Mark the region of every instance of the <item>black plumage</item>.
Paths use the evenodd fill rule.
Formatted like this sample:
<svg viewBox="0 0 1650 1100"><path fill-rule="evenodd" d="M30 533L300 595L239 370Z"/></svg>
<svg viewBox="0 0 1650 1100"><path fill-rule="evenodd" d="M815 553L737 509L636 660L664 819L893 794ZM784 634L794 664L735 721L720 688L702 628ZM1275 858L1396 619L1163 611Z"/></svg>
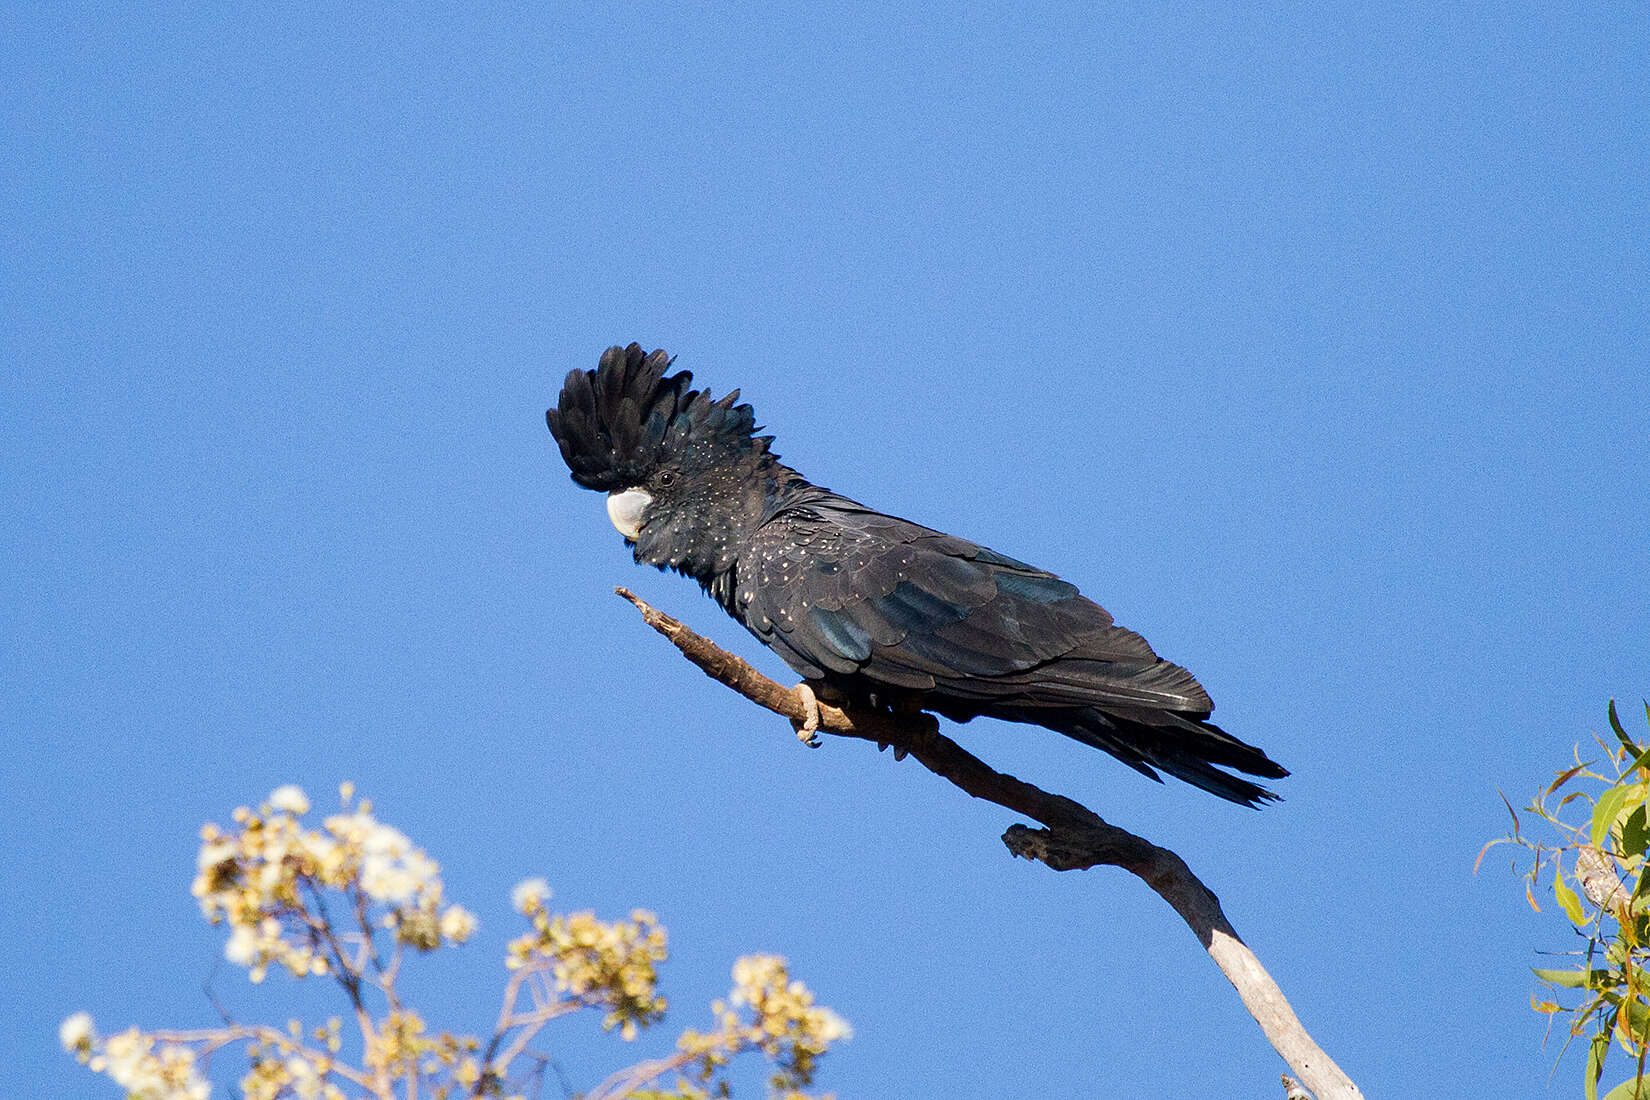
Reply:
<svg viewBox="0 0 1650 1100"><path fill-rule="evenodd" d="M719 399L692 388L689 371L667 375L670 358L633 345L608 349L594 371L572 371L547 422L578 485L609 493L609 513L633 547L635 560L688 575L823 696L865 705L928 710L960 722L982 715L1042 725L1109 753L1151 778L1164 771L1228 800L1252 806L1277 796L1223 768L1274 779L1289 774L1262 752L1208 722L1213 703L1189 671L1159 658L1144 640L1057 576L968 541L884 514L813 484L779 461L736 390Z"/></svg>

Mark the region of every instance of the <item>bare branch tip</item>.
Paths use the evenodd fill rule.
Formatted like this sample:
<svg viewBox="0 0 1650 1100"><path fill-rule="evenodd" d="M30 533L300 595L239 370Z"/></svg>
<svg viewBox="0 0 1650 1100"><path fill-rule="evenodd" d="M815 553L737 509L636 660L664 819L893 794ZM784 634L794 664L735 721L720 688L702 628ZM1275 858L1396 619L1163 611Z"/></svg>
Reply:
<svg viewBox="0 0 1650 1100"><path fill-rule="evenodd" d="M646 621L655 626L660 622L676 623L677 621L670 616L658 610L624 586L616 586L614 590L616 594L624 598L640 611Z"/></svg>

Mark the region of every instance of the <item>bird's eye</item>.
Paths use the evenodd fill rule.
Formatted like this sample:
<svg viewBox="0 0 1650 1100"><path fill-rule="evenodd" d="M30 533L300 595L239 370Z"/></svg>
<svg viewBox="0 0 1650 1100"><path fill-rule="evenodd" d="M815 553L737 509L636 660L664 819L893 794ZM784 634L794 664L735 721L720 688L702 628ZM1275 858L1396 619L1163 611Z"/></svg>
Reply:
<svg viewBox="0 0 1650 1100"><path fill-rule="evenodd" d="M664 487L672 486L676 479L676 474L672 471L667 470L660 472L658 480L660 485Z"/></svg>

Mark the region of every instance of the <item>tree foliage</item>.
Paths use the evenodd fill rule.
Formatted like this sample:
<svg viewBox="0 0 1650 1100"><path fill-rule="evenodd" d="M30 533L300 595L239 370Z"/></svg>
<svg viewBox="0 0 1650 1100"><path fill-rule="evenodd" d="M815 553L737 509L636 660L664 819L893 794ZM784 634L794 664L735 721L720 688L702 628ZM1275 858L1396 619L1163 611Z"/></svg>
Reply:
<svg viewBox="0 0 1650 1100"><path fill-rule="evenodd" d="M652 913L637 909L624 919L605 921L588 912L553 914L546 882L533 878L516 886L511 901L529 927L508 945L500 1010L490 1031L438 1032L402 995L402 966L425 953L464 944L478 927L474 914L446 901L438 865L398 830L378 820L346 783L339 810L314 828L305 824L310 799L296 786L279 787L258 809L238 808L231 827L204 826L193 891L207 920L229 928L224 956L259 983L276 967L301 980L329 979L343 995L347 1011L318 1022L289 1021L285 1026L234 1023L194 1030L127 1030L101 1035L89 1013L74 1013L59 1028L62 1045L88 1067L113 1079L134 1100L207 1100L213 1058L239 1055L245 1068L239 1086L247 1100L312 1100L523 1097L548 1062L532 1045L552 1020L586 1010L602 1012L602 1025L628 1040L663 1019L667 1005L657 986L657 967L668 955L666 932ZM732 1094L725 1070L739 1054L759 1052L771 1063L770 1093L785 1100L805 1100L822 1055L849 1033L846 1024L789 975L783 958L755 954L736 961L728 1000L713 1003L710 1028L682 1032L673 1055L624 1067L582 1095L584 1100L699 1100Z"/></svg>
<svg viewBox="0 0 1650 1100"><path fill-rule="evenodd" d="M1613 738L1595 737L1599 755L1584 761L1578 747L1573 765L1561 772L1523 811L1537 823L1532 833L1512 806L1513 833L1486 846L1510 842L1531 857L1525 873L1528 904L1542 912L1542 899L1550 896L1576 939L1576 947L1557 954L1564 966L1533 968L1545 992L1532 998L1532 1007L1566 1029L1565 1047L1572 1041L1584 1041L1588 1052L1584 1080L1586 1100L1595 1100L1606 1071L1631 1075L1608 1092L1604 1100L1650 1100L1650 1082L1645 1079L1650 1046L1650 875L1645 874L1650 834L1650 736L1639 740L1625 731L1612 700L1607 713Z"/></svg>

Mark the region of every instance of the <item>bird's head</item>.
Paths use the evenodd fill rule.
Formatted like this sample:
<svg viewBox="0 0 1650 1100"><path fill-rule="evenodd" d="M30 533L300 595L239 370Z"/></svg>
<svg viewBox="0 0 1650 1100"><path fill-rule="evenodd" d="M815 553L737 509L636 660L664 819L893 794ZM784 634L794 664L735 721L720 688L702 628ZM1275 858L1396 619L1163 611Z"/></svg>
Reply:
<svg viewBox="0 0 1650 1100"><path fill-rule="evenodd" d="M606 493L609 518L635 550L636 560L702 577L725 570L736 552L734 529L760 499L762 474L777 464L767 436L757 436L752 407L737 402L738 390L714 400L707 391L690 389L691 372L665 373L672 361L661 349L646 354L635 344L607 349L594 370L573 370L567 377L555 408L547 412L547 423L576 484Z"/></svg>

